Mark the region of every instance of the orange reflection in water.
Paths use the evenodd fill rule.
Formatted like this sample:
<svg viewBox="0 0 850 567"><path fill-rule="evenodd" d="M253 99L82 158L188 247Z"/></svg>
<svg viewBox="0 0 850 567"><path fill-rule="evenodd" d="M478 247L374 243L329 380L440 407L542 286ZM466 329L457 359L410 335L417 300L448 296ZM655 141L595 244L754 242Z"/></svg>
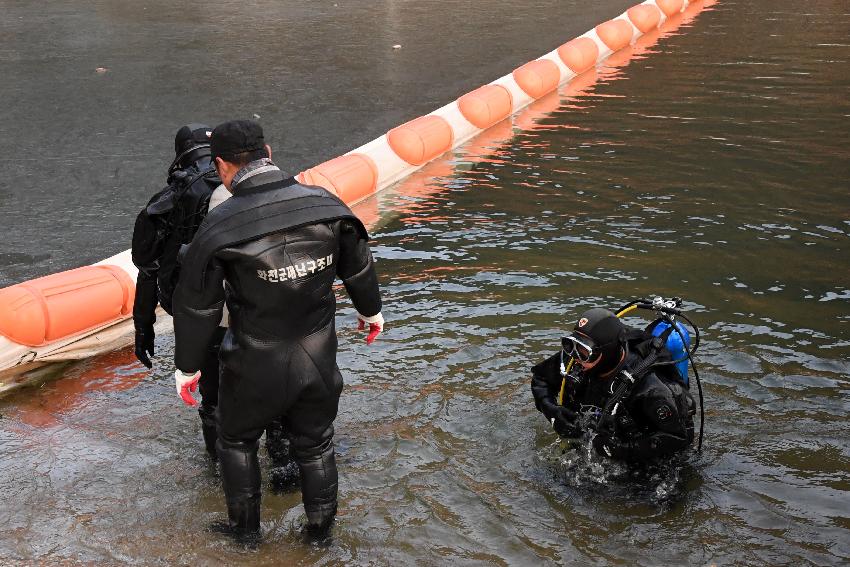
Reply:
<svg viewBox="0 0 850 567"><path fill-rule="evenodd" d="M40 388L27 388L15 394L15 410L21 423L34 427L44 428L61 424L61 416L70 413L84 403L89 392L113 392L129 390L135 386L149 373L136 359L131 349L122 349L78 363L59 367L56 375L62 379L45 383Z"/></svg>
<svg viewBox="0 0 850 567"><path fill-rule="evenodd" d="M439 278L440 274L451 272L470 272L474 274L482 272L495 270L497 266L489 265L477 265L465 266L438 266L424 269L411 273L395 275L395 279L402 282L415 283Z"/></svg>

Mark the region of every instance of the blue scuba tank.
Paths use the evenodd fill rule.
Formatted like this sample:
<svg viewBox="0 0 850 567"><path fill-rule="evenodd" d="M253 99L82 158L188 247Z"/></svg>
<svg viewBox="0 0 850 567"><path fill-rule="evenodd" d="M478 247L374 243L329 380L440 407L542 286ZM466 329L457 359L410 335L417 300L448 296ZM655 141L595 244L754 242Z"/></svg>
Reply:
<svg viewBox="0 0 850 567"><path fill-rule="evenodd" d="M681 324L677 322L675 326L681 331L681 335L674 330L671 331L666 341L665 346L672 355L674 360L685 359L675 365L685 384L689 385L687 352L686 349L689 349L691 343L689 331ZM670 327L670 323L662 320L652 327L651 332L653 336L659 336ZM683 345L682 336L686 339Z"/></svg>

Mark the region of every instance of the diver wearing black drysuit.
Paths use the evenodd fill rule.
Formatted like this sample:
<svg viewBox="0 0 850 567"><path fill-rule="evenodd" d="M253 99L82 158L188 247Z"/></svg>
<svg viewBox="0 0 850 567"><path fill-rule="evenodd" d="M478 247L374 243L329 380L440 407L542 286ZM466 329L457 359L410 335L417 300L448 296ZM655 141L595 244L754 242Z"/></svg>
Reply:
<svg viewBox="0 0 850 567"><path fill-rule="evenodd" d="M653 337L649 332L627 328L612 311L596 308L582 314L571 335L563 340L564 350L533 367L531 387L536 406L552 424L553 428L563 437L581 437L585 432L586 423L597 432L591 443L598 454L626 461L644 461L677 452L690 445L694 437L693 416L695 412L695 403L675 366L668 364L650 367L648 371L640 372L643 362L671 362L671 355L664 346L663 338ZM579 368L567 373L565 365L571 356ZM615 392L621 392L620 400L611 400ZM627 382L628 376L634 376L634 384ZM620 383L625 387L622 391L614 387ZM563 395L563 403L557 402Z"/></svg>
<svg viewBox="0 0 850 567"><path fill-rule="evenodd" d="M322 188L287 183L282 172L271 162L260 125L250 121L231 121L218 126L213 132L212 149L220 175L234 196L210 213L184 256L182 276L175 297L176 364L178 381L200 368L226 301L231 323L221 346L218 452L231 529L238 535L258 533L260 517L260 475L257 459L257 441L269 421L282 414L293 455L300 468L302 494L308 530L322 532L332 523L337 507L337 472L332 438L343 381L336 363L335 305L334 280L339 276L354 304L361 323L370 323L369 343L382 329L381 299L365 228L344 203Z"/></svg>
<svg viewBox="0 0 850 567"><path fill-rule="evenodd" d="M168 170L167 186L153 196L136 218L132 242L132 259L138 270L133 317L135 328L135 353L138 361L152 369L150 358L154 353L156 310L158 302L168 314L172 314L172 298L179 276L178 252L181 246L190 242L207 213L212 193L221 183L210 157L210 139L212 128L202 124L186 124L178 130L175 137L175 158ZM211 342L202 366L205 379L200 381L201 403L198 410L201 418L203 435L207 449L214 455L216 438L215 411L218 395L218 349L225 330L221 328L216 331L216 339Z"/></svg>

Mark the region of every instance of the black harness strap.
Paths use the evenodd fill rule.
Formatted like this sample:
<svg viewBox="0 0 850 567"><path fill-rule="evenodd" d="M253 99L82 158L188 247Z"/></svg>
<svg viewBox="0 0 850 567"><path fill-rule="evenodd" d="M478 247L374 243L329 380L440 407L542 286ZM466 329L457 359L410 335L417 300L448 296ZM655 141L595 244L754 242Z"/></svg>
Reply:
<svg viewBox="0 0 850 567"><path fill-rule="evenodd" d="M203 178L216 173L214 166L210 166L202 170L193 177L179 181L179 188L164 195L159 199L147 205L146 209L147 215L161 215L173 211L175 205L195 182ZM167 187L171 187L173 183Z"/></svg>
<svg viewBox="0 0 850 567"><path fill-rule="evenodd" d="M602 410L598 422L599 430L615 415L617 404L628 398L633 390L642 380L659 360L661 350L664 346L673 328L672 325L657 337L653 337L649 342L651 351L631 370L621 370L616 377L620 383L614 391Z"/></svg>

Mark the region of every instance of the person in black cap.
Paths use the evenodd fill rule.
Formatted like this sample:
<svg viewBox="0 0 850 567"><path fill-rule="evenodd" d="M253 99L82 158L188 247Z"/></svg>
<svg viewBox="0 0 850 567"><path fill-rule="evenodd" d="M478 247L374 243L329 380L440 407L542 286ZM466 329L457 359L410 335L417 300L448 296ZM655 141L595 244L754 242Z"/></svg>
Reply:
<svg viewBox="0 0 850 567"><path fill-rule="evenodd" d="M167 186L155 194L137 216L132 239L132 259L138 270L133 317L135 328L135 353L138 360L148 368L152 368L150 357L154 355L156 308L158 303L168 314L172 314L172 298L179 276L178 252L181 245L189 243L206 215L212 193L221 183L210 157L210 140L212 128L203 124L186 124L178 130L175 137L175 157L167 170ZM205 444L210 453L214 455L216 435L214 410L217 403L217 380L206 380L201 383L202 402L199 407ZM217 328L216 337L205 356L204 367L211 376L218 366L217 348L224 331Z"/></svg>
<svg viewBox="0 0 850 567"><path fill-rule="evenodd" d="M179 248L191 241L209 210L229 196L217 174L210 152L212 128L206 125L193 123L182 126L175 135L175 158L169 166L167 174L167 186L153 196L137 217L134 229L131 254L138 271L133 317L135 328L135 354L141 363L152 369L150 357L154 355L156 308L158 303L169 314L173 314L172 301L180 271L178 256ZM227 324L226 315L216 328L207 350L201 367L204 378L199 382L201 401L200 405L187 392L180 395L188 406L197 406L202 424L202 433L207 451L214 458L217 433L215 410L218 402L218 352ZM281 485L292 479L288 445L282 434L281 425L278 420L267 430L267 448L273 463L273 473Z"/></svg>
<svg viewBox="0 0 850 567"><path fill-rule="evenodd" d="M666 338L653 337L648 331L627 328L614 313L606 309L594 308L581 315L571 334L563 339L561 351L532 368L531 387L536 406L561 437L578 438L592 430L595 434L591 443L598 454L625 461L644 461L679 451L690 445L694 437L693 419L695 404L682 377L675 366L668 363L673 359L663 344Z"/></svg>
<svg viewBox="0 0 850 567"><path fill-rule="evenodd" d="M337 473L333 443L334 424L343 381L336 363L335 294L332 286L338 275L357 309L361 329L369 325L368 345L384 329L378 282L364 226L343 202L322 188L297 184L273 163L259 123L239 120L218 125L212 133L211 152L221 179L233 196L209 214L183 257L182 271L175 297L175 379L178 389L192 389L202 375L203 357L213 338L225 304L230 312L230 326L221 345L218 452L231 532L248 537L259 533L261 492L256 443L269 420L281 415L301 474L301 487L308 532L324 534L337 514Z"/></svg>

